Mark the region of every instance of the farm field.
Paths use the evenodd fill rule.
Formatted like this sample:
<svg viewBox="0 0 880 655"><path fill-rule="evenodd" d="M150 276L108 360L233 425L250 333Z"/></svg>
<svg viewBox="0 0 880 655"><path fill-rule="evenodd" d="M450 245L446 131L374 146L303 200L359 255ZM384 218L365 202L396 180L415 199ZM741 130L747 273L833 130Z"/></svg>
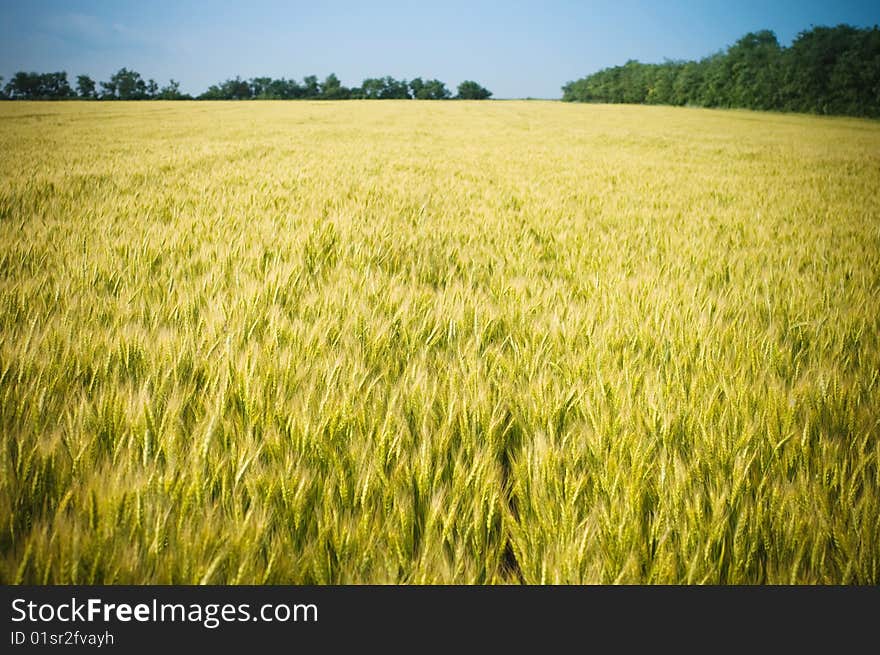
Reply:
<svg viewBox="0 0 880 655"><path fill-rule="evenodd" d="M679 108L526 101L157 102L0 102L0 582L165 584L542 583L879 584L880 565L880 121Z"/></svg>

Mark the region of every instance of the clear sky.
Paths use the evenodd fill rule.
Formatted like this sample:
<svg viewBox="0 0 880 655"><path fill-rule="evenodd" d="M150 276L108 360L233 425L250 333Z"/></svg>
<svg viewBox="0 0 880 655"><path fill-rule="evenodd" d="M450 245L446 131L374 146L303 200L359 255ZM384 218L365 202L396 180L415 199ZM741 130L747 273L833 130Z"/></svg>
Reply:
<svg viewBox="0 0 880 655"><path fill-rule="evenodd" d="M391 0L368 2L337 0L306 2L271 0L196 2L184 0L0 0L0 73L7 81L18 69L45 72L65 70L72 84L77 74L86 73L100 82L124 65L164 84L173 76L185 92L200 93L211 84L238 75L247 78L262 75L300 79L305 75L335 72L346 86L358 86L363 78L391 75L397 78L436 77L453 89L464 79L474 79L493 91L496 97L560 97L563 83L633 58L644 62L700 58L724 48L749 31L771 28L786 47L799 32L812 26L846 23L867 28L880 22L880 3L854 0L671 0L652 2L637 0L570 1L566 0L447 0L440 2Z"/></svg>

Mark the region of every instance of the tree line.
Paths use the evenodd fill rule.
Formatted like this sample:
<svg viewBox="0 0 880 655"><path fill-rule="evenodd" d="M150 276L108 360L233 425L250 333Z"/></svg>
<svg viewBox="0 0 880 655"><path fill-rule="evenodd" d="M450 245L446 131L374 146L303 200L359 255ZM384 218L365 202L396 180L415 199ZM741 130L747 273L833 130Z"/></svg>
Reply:
<svg viewBox="0 0 880 655"><path fill-rule="evenodd" d="M809 113L880 117L880 30L877 26L862 29L847 25L833 27L816 27L800 33L789 48L781 47L774 32L766 30L747 34L726 50L697 61L667 61L661 64L646 64L631 59L625 65L608 68L563 86L563 101L659 104L789 111Z"/></svg>
<svg viewBox="0 0 880 655"><path fill-rule="evenodd" d="M0 77L0 95L3 99L54 100L76 98L90 100L147 100L151 99L174 100L311 99L337 100L348 99L404 99L441 100L453 98L452 92L438 79L423 80L420 76L409 81L390 77L364 79L360 87L349 88L343 85L336 75L331 73L322 82L314 75L306 76L301 83L293 79L260 77L244 80L238 77L212 85L203 93L195 97L181 92L179 82L172 79L167 85L161 87L152 79L144 80L138 72L123 67L107 80L97 83L87 75L77 75L75 88L71 86L64 71L51 73L17 72L4 87ZM492 97L492 92L472 80L467 80L458 85L455 99L483 100Z"/></svg>

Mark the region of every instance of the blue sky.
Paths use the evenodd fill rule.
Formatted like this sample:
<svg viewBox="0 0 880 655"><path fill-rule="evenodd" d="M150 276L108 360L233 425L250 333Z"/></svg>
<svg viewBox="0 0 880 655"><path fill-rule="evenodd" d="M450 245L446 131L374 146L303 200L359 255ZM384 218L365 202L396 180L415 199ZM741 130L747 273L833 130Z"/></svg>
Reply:
<svg viewBox="0 0 880 655"><path fill-rule="evenodd" d="M437 77L453 88L464 79L475 79L493 91L496 97L560 97L562 83L632 58L647 62L699 58L726 47L751 30L773 29L784 46L809 26L845 23L866 27L880 23L880 6L877 2L790 0L694 1L672 0L653 2L635 0L569 1L470 0L357 2L338 0L319 2L284 2L273 0L199 2L157 0L133 2L101 0L33 0L21 2L0 0L0 74L7 79L17 70L51 71L66 70L71 81L81 72L103 81L123 65L163 84L173 76L185 92L198 93L217 81L238 75L246 78L261 75L301 79L309 73L322 77L334 71L347 86L358 85L364 77L391 75L398 78Z"/></svg>

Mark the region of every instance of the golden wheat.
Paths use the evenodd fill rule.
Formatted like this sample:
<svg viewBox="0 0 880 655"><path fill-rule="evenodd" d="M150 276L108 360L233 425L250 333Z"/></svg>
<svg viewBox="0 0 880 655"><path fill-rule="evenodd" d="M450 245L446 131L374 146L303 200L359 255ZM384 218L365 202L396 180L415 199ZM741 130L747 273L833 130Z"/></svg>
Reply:
<svg viewBox="0 0 880 655"><path fill-rule="evenodd" d="M879 583L880 574L880 123L860 120L652 107L573 105L550 102L351 102L225 103L2 103L0 110L0 581L7 583Z"/></svg>

